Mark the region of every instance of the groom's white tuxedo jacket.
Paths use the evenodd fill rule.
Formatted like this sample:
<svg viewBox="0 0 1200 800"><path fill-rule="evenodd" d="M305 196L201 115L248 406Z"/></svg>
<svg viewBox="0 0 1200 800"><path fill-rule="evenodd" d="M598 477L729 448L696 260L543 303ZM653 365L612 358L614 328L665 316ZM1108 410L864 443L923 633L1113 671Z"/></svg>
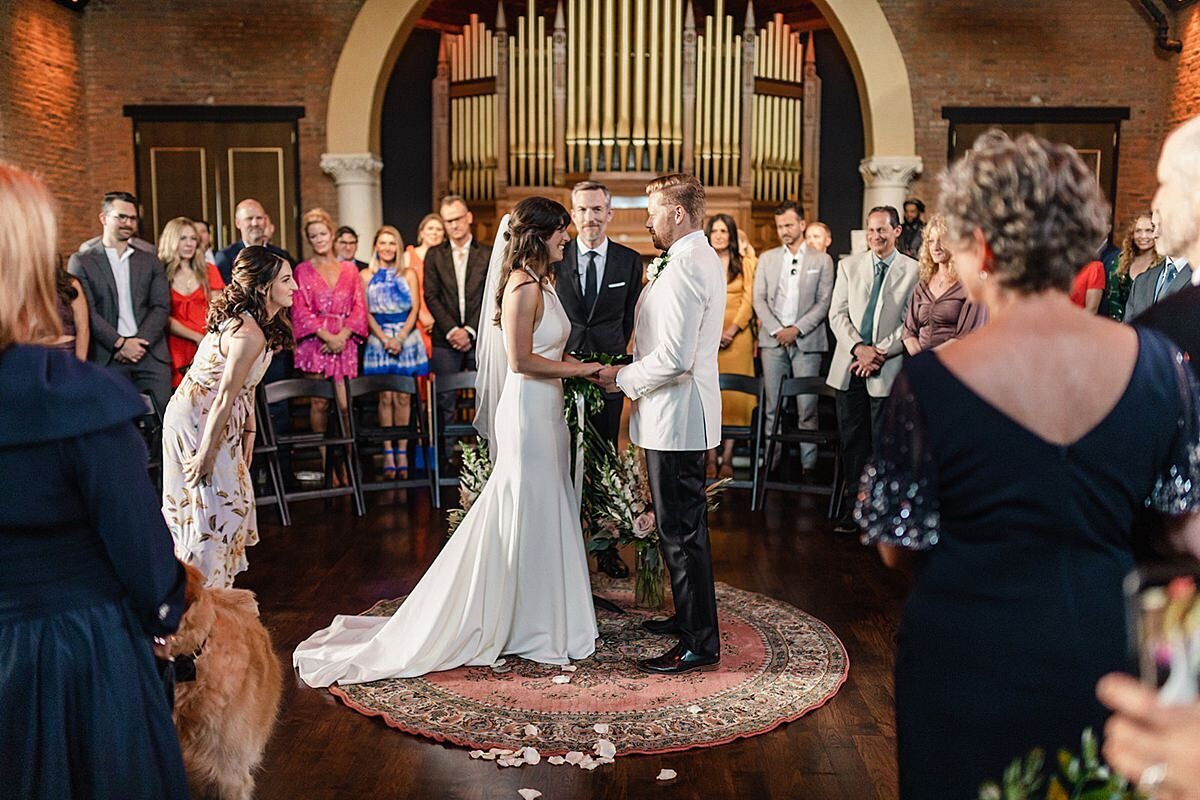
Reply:
<svg viewBox="0 0 1200 800"><path fill-rule="evenodd" d="M721 432L721 403L717 360L727 293L722 264L701 230L682 237L668 249L669 260L657 278L646 285L639 299L634 330L634 362L618 371L617 384L633 402L629 433L634 444L644 448L663 451L700 451L718 446Z"/></svg>

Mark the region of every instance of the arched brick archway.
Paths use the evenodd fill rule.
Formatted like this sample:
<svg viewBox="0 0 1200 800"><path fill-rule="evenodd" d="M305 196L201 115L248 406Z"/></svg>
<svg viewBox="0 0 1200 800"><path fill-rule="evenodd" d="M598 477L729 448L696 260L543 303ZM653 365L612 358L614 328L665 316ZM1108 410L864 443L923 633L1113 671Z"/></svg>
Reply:
<svg viewBox="0 0 1200 800"><path fill-rule="evenodd" d="M340 218L362 230L375 230L381 222L379 135L383 96L398 54L430 0L365 0L344 43L330 88L327 123L327 151L321 165L338 182ZM887 18L876 0L814 0L832 27L850 61L857 80L864 123L866 155L860 167L866 186L864 209L884 203L901 205L910 182L922 169L915 151L915 125L907 66Z"/></svg>

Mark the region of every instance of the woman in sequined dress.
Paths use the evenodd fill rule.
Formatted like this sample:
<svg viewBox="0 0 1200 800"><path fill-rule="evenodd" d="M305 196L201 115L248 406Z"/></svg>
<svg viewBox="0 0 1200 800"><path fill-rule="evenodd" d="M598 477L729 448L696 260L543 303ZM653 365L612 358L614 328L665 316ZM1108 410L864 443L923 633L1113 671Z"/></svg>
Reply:
<svg viewBox="0 0 1200 800"><path fill-rule="evenodd" d="M999 778L1011 761L1035 748L1076 750L1084 728L1102 729L1106 714L1092 692L1100 676L1125 666L1126 635L1121 582L1133 565L1134 515L1149 505L1169 514L1188 514L1200 507L1200 471L1187 455L1197 440L1197 391L1174 345L1156 332L1134 330L1076 307L1067 296L1075 271L1105 232L1107 213L1094 178L1072 149L1026 135L1015 140L991 131L942 177L941 201L948 225L946 241L969 297L987 306L990 322L964 339L910 358L896 381L874 461L864 475L856 517L887 563L915 569L914 587L903 609L896 669L896 697L901 797L911 799L976 797L982 781ZM1171 475L1197 478L1191 487Z"/></svg>

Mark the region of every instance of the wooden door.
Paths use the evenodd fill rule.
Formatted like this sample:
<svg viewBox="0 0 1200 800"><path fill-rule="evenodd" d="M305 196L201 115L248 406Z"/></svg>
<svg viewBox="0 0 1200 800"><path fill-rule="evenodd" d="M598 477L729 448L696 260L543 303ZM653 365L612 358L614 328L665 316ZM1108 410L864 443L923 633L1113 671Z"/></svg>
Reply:
<svg viewBox="0 0 1200 800"><path fill-rule="evenodd" d="M167 221L177 216L208 220L212 230L214 250L222 248L240 237L233 221L237 202L250 197L260 201L276 226L273 243L293 252L300 252L299 235L298 157L295 119L168 119L161 111L139 118L134 110L138 197L141 203L142 237L154 242ZM180 109L175 116L186 116L187 109ZM254 111L247 108L241 116Z"/></svg>

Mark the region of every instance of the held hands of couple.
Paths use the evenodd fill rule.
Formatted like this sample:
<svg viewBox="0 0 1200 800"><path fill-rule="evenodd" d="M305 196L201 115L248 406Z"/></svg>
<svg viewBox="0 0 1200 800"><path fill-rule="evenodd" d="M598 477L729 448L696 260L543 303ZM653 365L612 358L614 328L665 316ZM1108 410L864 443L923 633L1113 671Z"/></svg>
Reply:
<svg viewBox="0 0 1200 800"><path fill-rule="evenodd" d="M616 376L621 368L619 365L602 366L596 374L595 381L605 392L612 393L620 392L616 382Z"/></svg>

